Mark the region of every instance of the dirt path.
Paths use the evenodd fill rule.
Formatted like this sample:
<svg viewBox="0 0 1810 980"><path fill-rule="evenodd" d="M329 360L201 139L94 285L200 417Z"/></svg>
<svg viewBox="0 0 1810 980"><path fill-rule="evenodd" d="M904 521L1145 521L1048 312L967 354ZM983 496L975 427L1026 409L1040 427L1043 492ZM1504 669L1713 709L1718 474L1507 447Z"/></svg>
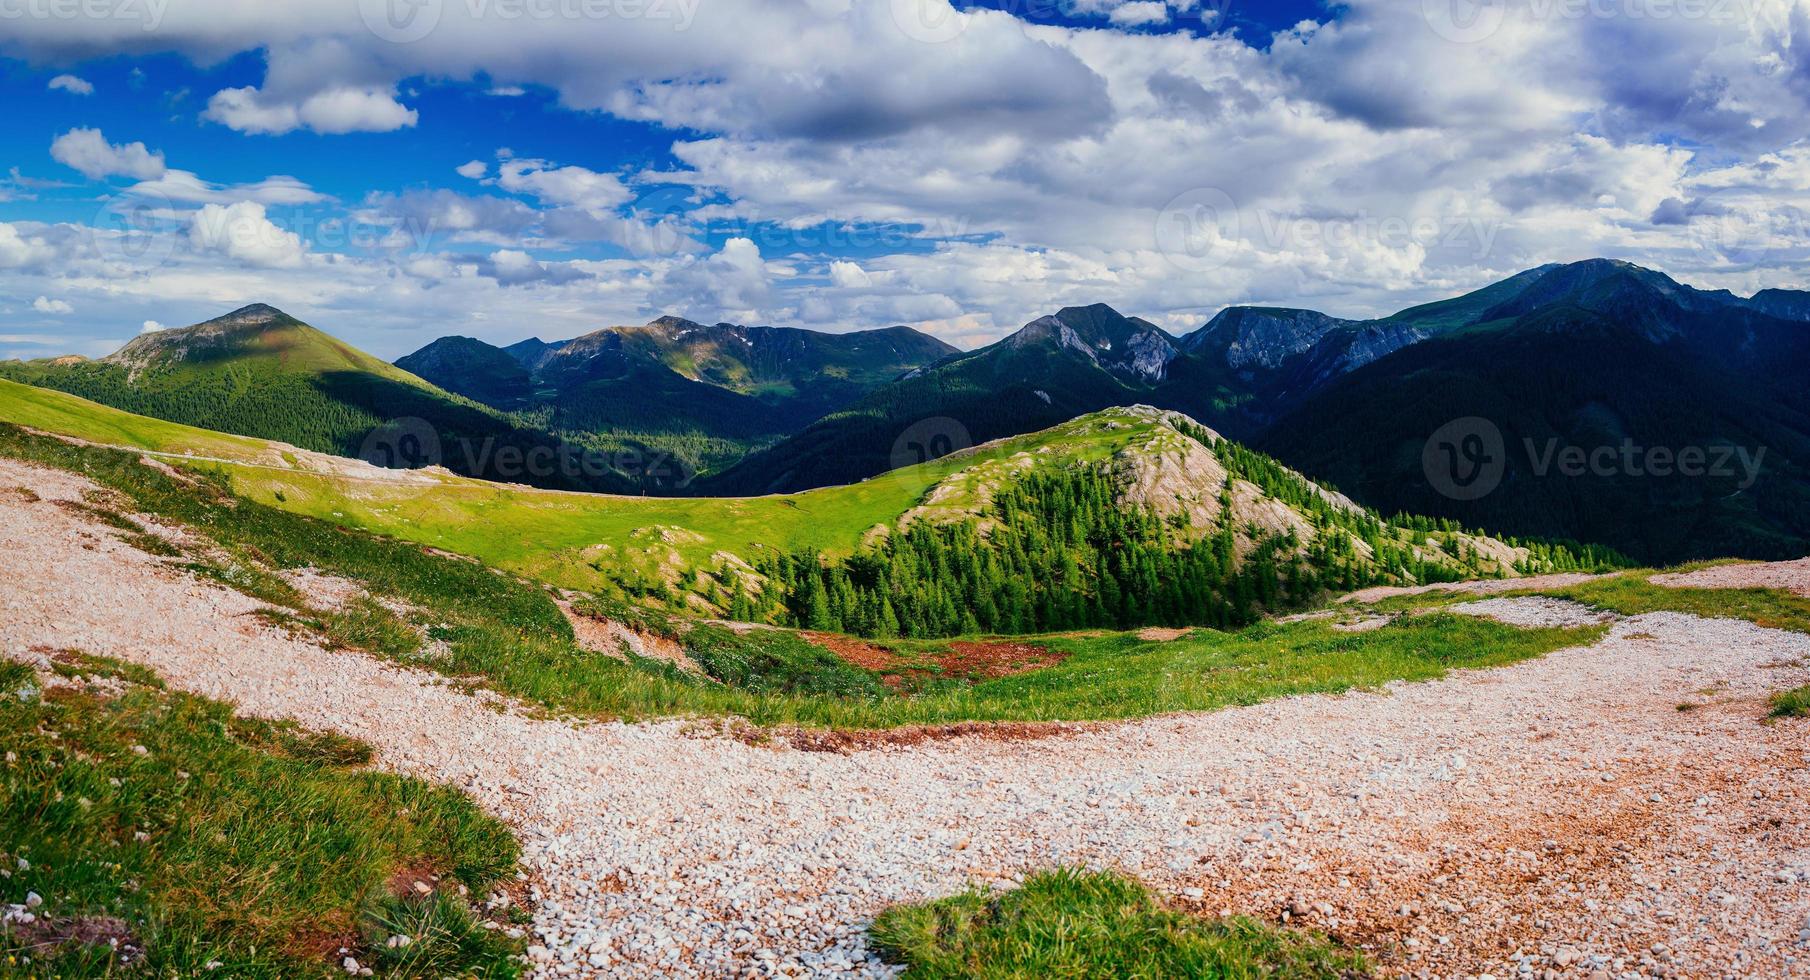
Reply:
<svg viewBox="0 0 1810 980"><path fill-rule="evenodd" d="M972 880L1008 882L1025 870L1068 862L1120 867L1201 908L1298 918L1370 947L1388 971L1437 975L1525 975L1810 976L1809 723L1759 724L1769 692L1806 682L1810 637L1666 613L1623 619L1596 648L1561 651L1527 664L1368 694L1299 698L1210 714L1166 717L1029 742L964 739L843 755L754 747L729 738L693 736L685 723L573 726L496 711L426 675L319 648L258 625L250 600L169 570L53 500L81 492L77 478L0 462L0 650L69 646L150 665L175 685L371 741L384 767L459 784L517 828L546 888L535 922L542 973L610 976L883 973L862 945L864 922L885 903L945 894Z"/></svg>
<svg viewBox="0 0 1810 980"><path fill-rule="evenodd" d="M1765 563L1743 563L1712 566L1689 572L1655 575L1649 579L1652 583L1676 587L1719 588L1762 588L1785 589L1797 595L1810 597L1810 558L1787 562Z"/></svg>
<svg viewBox="0 0 1810 980"><path fill-rule="evenodd" d="M1501 579L1488 579L1450 583L1436 583L1418 586L1374 586L1347 594L1337 599L1339 603L1369 603L1392 597L1428 594L1437 592L1487 595L1527 589L1560 588L1584 583L1609 576L1595 574L1571 572Z"/></svg>

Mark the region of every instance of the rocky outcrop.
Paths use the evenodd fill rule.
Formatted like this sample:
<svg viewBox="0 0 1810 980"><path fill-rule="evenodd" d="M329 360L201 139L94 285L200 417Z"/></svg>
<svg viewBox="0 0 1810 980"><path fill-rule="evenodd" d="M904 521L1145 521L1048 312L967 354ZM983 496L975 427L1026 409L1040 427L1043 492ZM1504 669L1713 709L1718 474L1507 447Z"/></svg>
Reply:
<svg viewBox="0 0 1810 980"><path fill-rule="evenodd" d="M1256 368L1275 371L1291 358L1309 351L1335 331L1354 326L1356 322L1333 317L1312 310L1248 307L1232 307L1223 311L1183 341L1184 348L1192 353L1221 358L1226 365L1235 369Z"/></svg>

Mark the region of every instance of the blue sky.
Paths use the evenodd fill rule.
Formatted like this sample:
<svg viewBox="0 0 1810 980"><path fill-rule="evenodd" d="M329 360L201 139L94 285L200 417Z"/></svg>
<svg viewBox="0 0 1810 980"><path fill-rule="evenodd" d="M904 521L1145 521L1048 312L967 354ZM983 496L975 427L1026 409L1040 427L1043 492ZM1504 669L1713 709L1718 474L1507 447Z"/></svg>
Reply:
<svg viewBox="0 0 1810 980"><path fill-rule="evenodd" d="M1659 16L1642 0L1576 5L1480 0L1255 4L1201 0L1005 0L950 8L945 0L357 0L237 6L220 0L102 0L101 18L15 18L1 37L0 232L0 357L104 353L141 330L187 324L250 302L271 302L389 358L449 332L503 342L644 321L660 314L845 330L909 323L965 347L988 342L1061 305L1104 301L1183 333L1233 302L1302 305L1348 316L1387 312L1547 262L1604 254L1649 263L1690 281L1738 289L1802 285L1810 180L1808 0L1764 0ZM402 37L381 20L391 2L417 5L422 36Z"/></svg>

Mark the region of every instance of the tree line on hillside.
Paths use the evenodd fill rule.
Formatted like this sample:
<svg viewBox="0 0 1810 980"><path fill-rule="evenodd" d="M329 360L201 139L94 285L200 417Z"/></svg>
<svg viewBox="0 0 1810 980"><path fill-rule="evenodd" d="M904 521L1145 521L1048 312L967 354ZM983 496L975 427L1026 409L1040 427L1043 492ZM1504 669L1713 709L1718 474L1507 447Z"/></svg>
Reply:
<svg viewBox="0 0 1810 980"><path fill-rule="evenodd" d="M731 573L719 598L731 618L881 638L1033 633L1095 628L1128 629L1150 626L1235 628L1324 594L1379 584L1459 580L1500 574L1490 558L1465 545L1449 522L1381 519L1370 512L1341 507L1272 460L1222 441L1213 446L1236 478L1249 480L1303 514L1315 531L1305 549L1294 531L1266 535L1224 523L1190 540L1185 516L1162 518L1151 508L1123 503L1118 478L1107 464L1037 470L1017 475L999 488L984 519L945 523L917 521L837 561L807 550L769 557L756 566L765 587L750 588ZM1620 563L1611 552L1536 542L1518 572L1589 568ZM1236 553L1240 530L1255 543L1241 559ZM1230 513L1229 481L1221 513Z"/></svg>

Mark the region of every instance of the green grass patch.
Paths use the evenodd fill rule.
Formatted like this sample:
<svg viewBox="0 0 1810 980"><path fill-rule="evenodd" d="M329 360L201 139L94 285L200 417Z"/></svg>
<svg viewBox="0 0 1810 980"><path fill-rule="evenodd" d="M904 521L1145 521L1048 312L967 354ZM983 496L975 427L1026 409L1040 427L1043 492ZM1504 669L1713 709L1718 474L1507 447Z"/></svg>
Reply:
<svg viewBox="0 0 1810 980"><path fill-rule="evenodd" d="M1747 620L1763 627L1810 633L1810 601L1784 590L1759 588L1735 589L1677 588L1653 584L1646 579L1654 572L1641 571L1562 588L1537 590L1537 594L1573 600L1593 607L1627 615L1667 611L1685 613L1702 617Z"/></svg>
<svg viewBox="0 0 1810 980"><path fill-rule="evenodd" d="M740 637L726 629L699 627L685 638L695 658L722 683L691 677L662 664L630 663L581 649L551 596L540 587L471 562L432 553L417 544L383 538L239 498L218 482L186 483L140 463L132 453L69 444L0 425L0 454L78 472L126 496L131 510L190 527L221 545L225 555L190 567L275 606L279 622L325 634L328 639L462 678L479 677L496 690L557 711L604 718L740 715L757 724L877 728L977 720L1085 720L1129 718L1170 711L1205 710L1287 696L1376 687L1394 680L1432 680L1450 669L1498 666L1595 639L1602 629L1526 630L1472 617L1425 615L1368 633L1341 633L1323 622L1263 623L1232 633L1201 629L1173 642L1146 642L1129 633L1021 638L1068 655L1060 664L1039 671L972 683L934 678L910 696L888 690L873 673L852 667L787 631L757 630ZM416 609L426 623L404 623L381 603L359 603L334 613L318 610L272 570L306 567L361 583L370 593ZM656 632L675 631L676 623L650 614L640 623ZM420 629L434 642L436 657L421 657Z"/></svg>
<svg viewBox="0 0 1810 980"><path fill-rule="evenodd" d="M37 693L29 667L0 661L0 751L0 903L24 903L29 892L42 897L36 924L16 924L0 936L0 976L343 976L341 946L365 964L397 976L516 976L518 943L484 927L454 886L484 896L514 869L519 851L505 828L453 789L357 768L370 759L368 747L344 737L235 716L227 704L163 689L144 669L71 652L57 655L58 672L123 680L126 689L59 687ZM433 895L391 894L387 883L404 869L434 869L445 885ZM414 941L395 950L383 944L398 932Z"/></svg>
<svg viewBox="0 0 1810 980"><path fill-rule="evenodd" d="M1772 696L1770 716L1776 718L1793 718L1810 717L1810 685L1779 693Z"/></svg>
<svg viewBox="0 0 1810 980"><path fill-rule="evenodd" d="M870 936L884 958L906 967L905 976L914 980L1038 978L1341 978L1367 976L1371 972L1363 957L1313 933L1267 925L1247 918L1206 919L1170 909L1140 883L1121 875L1061 869L1032 876L1020 888L1005 892L976 889L929 903L891 907L877 918Z"/></svg>

